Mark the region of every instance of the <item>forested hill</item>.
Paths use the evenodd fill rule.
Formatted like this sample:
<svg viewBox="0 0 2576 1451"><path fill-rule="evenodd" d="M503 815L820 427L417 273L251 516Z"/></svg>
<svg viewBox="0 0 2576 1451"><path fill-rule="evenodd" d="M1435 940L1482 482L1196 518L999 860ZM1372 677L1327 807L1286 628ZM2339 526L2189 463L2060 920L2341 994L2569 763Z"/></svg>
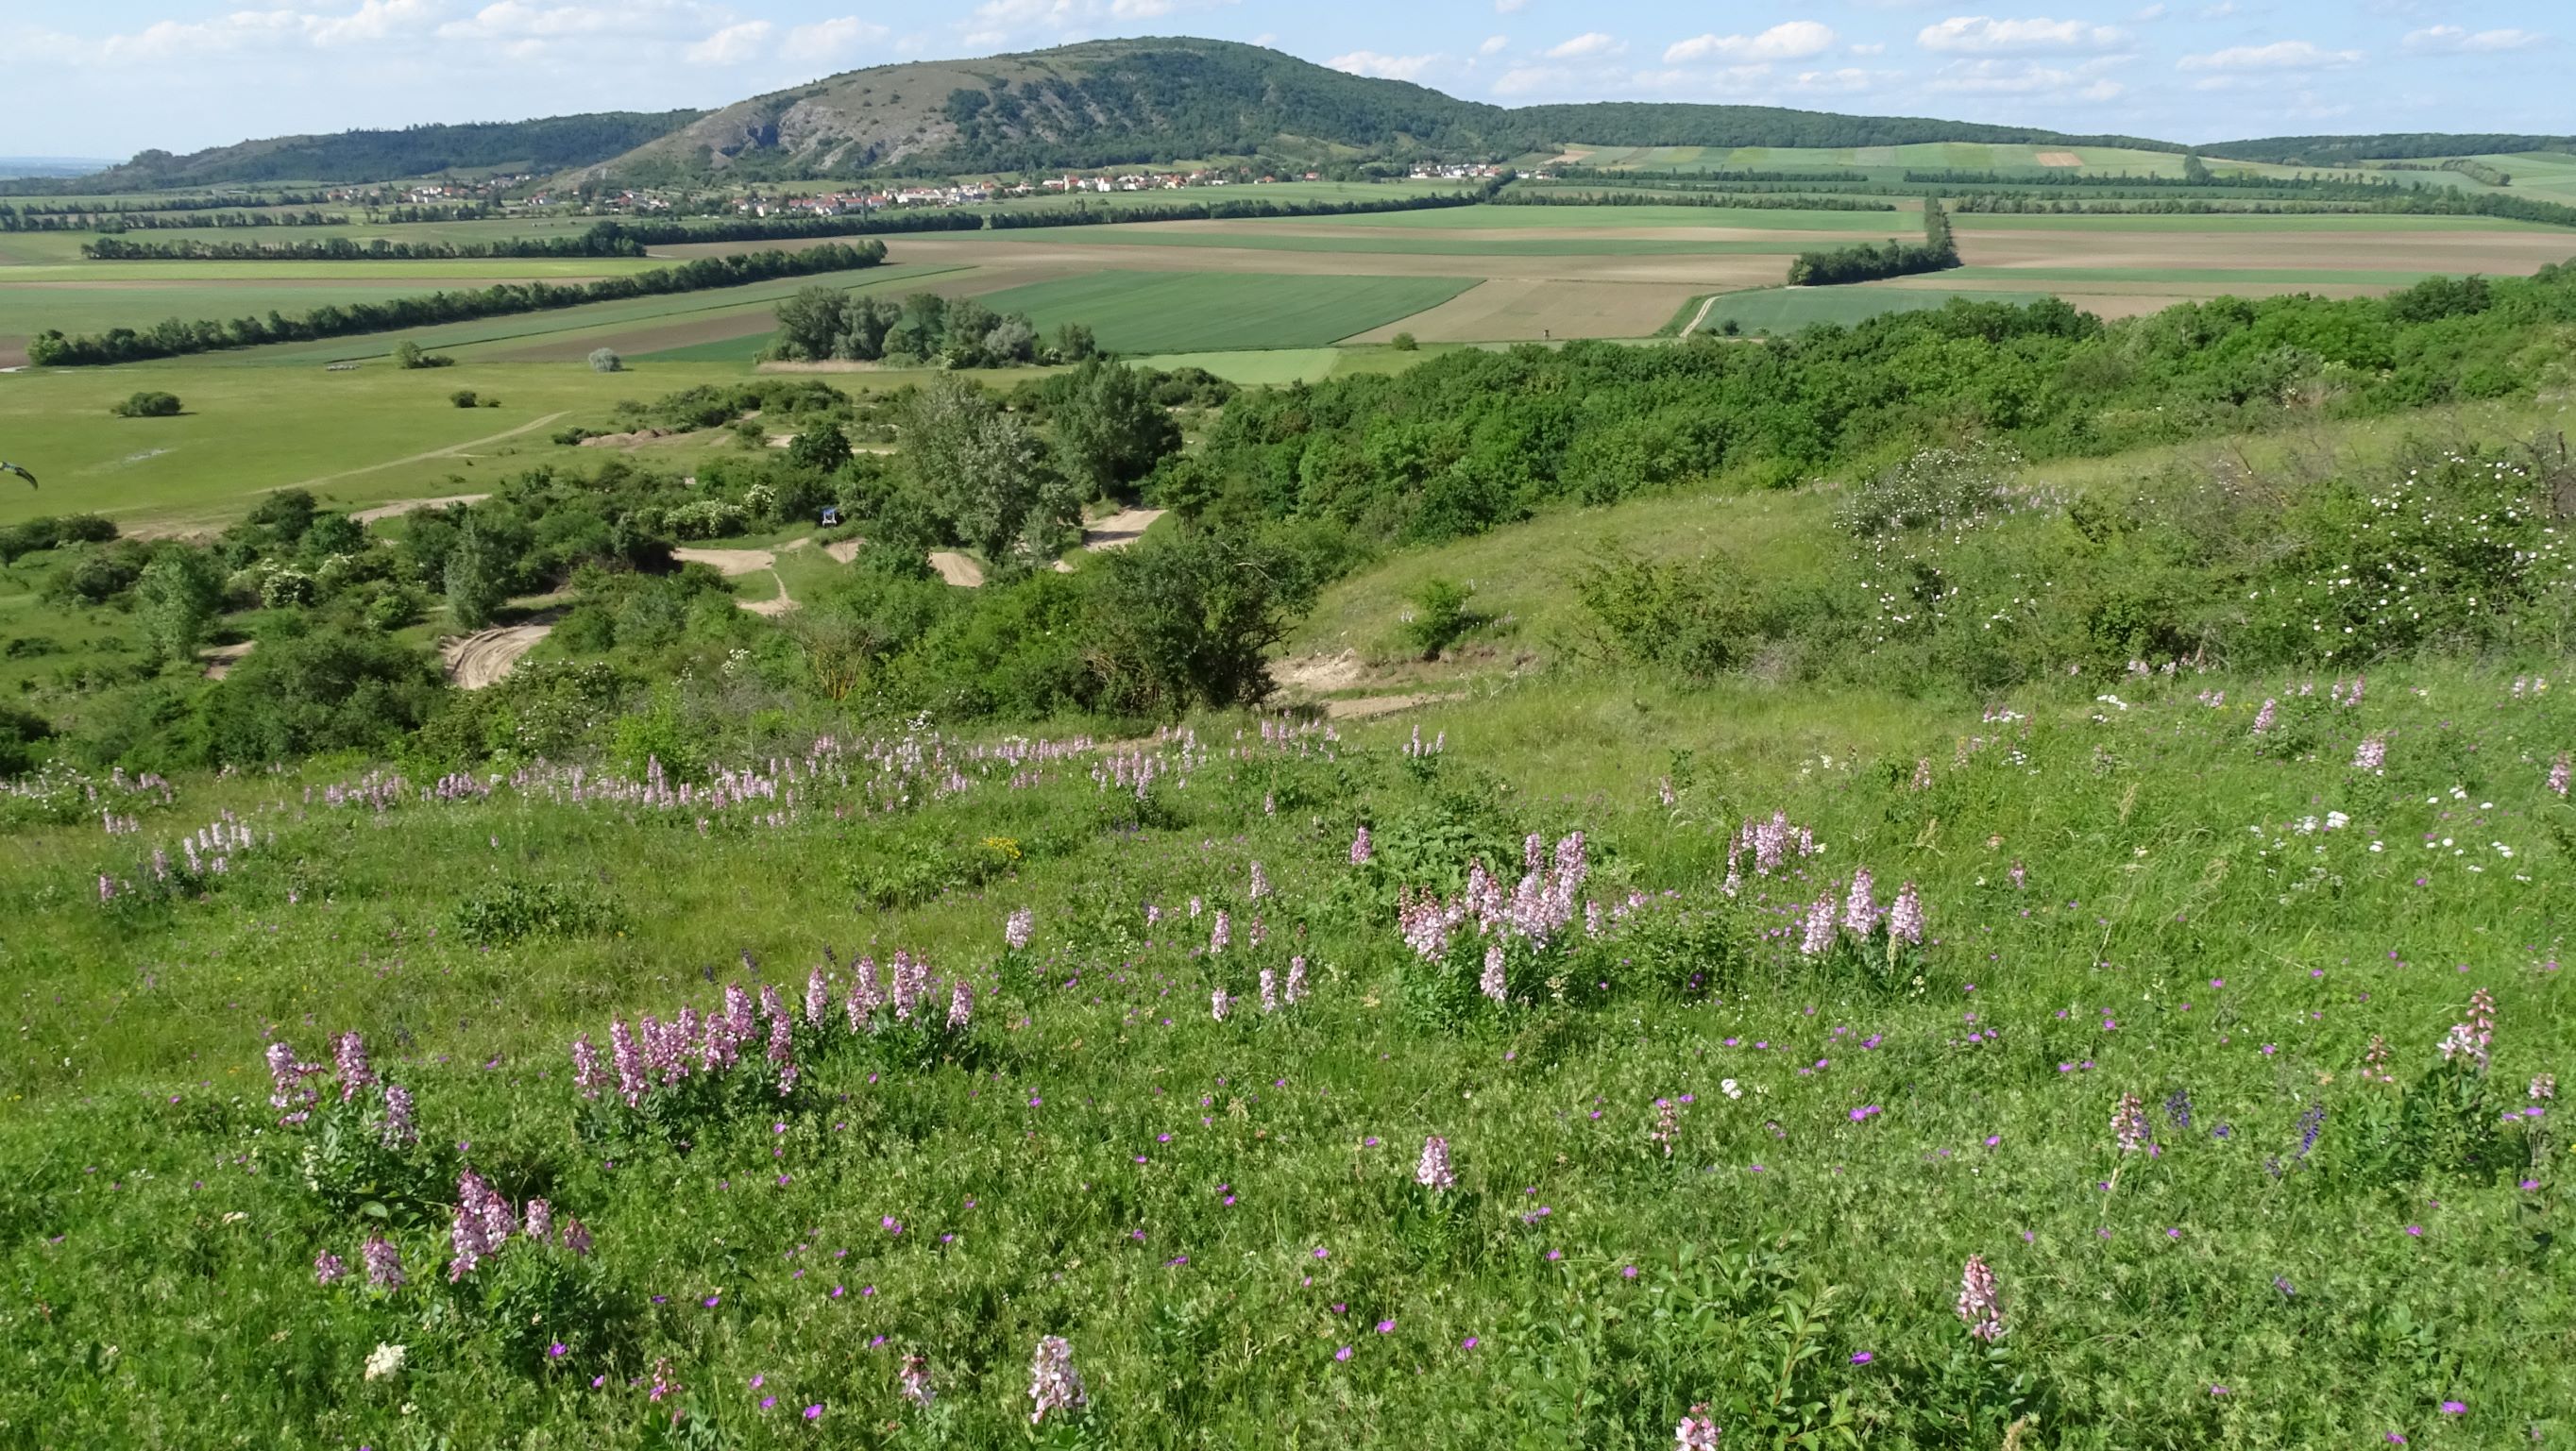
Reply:
<svg viewBox="0 0 2576 1451"><path fill-rule="evenodd" d="M1177 38L1100 41L981 60L908 63L853 72L727 106L601 170L622 179L650 181L724 171L737 175L851 175L890 170L928 174L1107 166L1252 155L1297 159L1510 156L1570 141L1626 145L1867 146L1943 140L2127 145L2179 151L2167 143L1913 118L1869 118L1766 107L1616 103L1506 108L1458 99L1411 83L1354 76L1265 48L1221 41Z"/></svg>
<svg viewBox="0 0 2576 1451"><path fill-rule="evenodd" d="M2363 160L2388 160L2576 150L2576 136L2500 134L2398 133L2348 136L2290 136L2211 144L2199 149L2214 157L2289 165L2336 166Z"/></svg>
<svg viewBox="0 0 2576 1451"><path fill-rule="evenodd" d="M80 193L153 190L285 181L351 183L436 175L450 169L518 167L546 174L589 165L627 153L697 119L702 112L684 110L661 113L593 113L515 122L445 124L253 140L183 155L149 149L120 165L75 180ZM43 183L20 183L25 191L43 189Z"/></svg>

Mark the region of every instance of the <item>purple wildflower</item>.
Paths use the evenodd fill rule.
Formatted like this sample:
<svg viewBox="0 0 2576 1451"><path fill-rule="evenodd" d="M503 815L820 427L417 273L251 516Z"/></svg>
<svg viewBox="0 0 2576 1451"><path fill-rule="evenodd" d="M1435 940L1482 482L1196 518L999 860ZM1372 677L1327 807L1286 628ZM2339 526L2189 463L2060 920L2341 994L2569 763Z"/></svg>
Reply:
<svg viewBox="0 0 2576 1451"><path fill-rule="evenodd" d="M1034 1404L1032 1424L1040 1424L1050 1411L1072 1412L1085 1407L1087 1400L1082 1380L1072 1362L1070 1344L1062 1337L1050 1335L1039 1339L1033 1361L1030 1394Z"/></svg>
<svg viewBox="0 0 2576 1451"><path fill-rule="evenodd" d="M1427 1137L1417 1169L1416 1178L1418 1183L1436 1192L1452 1189L1455 1183L1450 1158L1448 1143L1444 1137L1434 1135Z"/></svg>
<svg viewBox="0 0 2576 1451"><path fill-rule="evenodd" d="M383 1288L400 1288L405 1282L405 1275L399 1248L381 1236L369 1236L362 1246L361 1255L370 1285Z"/></svg>
<svg viewBox="0 0 2576 1451"><path fill-rule="evenodd" d="M348 1274L348 1266L340 1256L324 1250L315 1260L316 1283L326 1286L336 1283Z"/></svg>
<svg viewBox="0 0 2576 1451"><path fill-rule="evenodd" d="M1995 1275L1980 1255L1970 1255L1965 1263L1956 1310L1972 1337L1991 1343L2001 1338L2005 1332L1999 1285Z"/></svg>
<svg viewBox="0 0 2576 1451"><path fill-rule="evenodd" d="M1722 1433L1707 1403L1694 1404L1676 1427L1676 1451L1716 1451Z"/></svg>

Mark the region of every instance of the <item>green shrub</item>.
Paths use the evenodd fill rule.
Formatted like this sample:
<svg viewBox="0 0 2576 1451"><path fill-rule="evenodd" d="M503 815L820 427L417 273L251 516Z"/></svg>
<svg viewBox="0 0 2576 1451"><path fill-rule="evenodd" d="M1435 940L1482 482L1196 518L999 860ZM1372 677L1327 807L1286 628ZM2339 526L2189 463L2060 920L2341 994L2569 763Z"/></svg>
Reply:
<svg viewBox="0 0 2576 1451"><path fill-rule="evenodd" d="M453 366L453 357L426 353L416 341L404 339L395 346L392 357L398 368L406 370L434 369Z"/></svg>
<svg viewBox="0 0 2576 1451"><path fill-rule="evenodd" d="M1405 639L1425 660L1435 659L1465 634L1483 623L1483 617L1467 609L1474 592L1473 586L1435 577L1422 583L1410 596L1413 609L1401 628Z"/></svg>
<svg viewBox="0 0 2576 1451"><path fill-rule="evenodd" d="M505 946L532 939L604 935L619 930L624 915L615 900L590 882L512 882L466 896L452 912L452 926L466 941L485 946Z"/></svg>
<svg viewBox="0 0 2576 1451"><path fill-rule="evenodd" d="M131 418L166 417L176 416L182 412L182 401L171 393L154 391L140 391L112 406L110 412L116 416Z"/></svg>
<svg viewBox="0 0 2576 1451"><path fill-rule="evenodd" d="M587 364L594 373L615 373L623 371L623 361L619 354L610 348L603 347L593 350L588 356Z"/></svg>
<svg viewBox="0 0 2576 1451"><path fill-rule="evenodd" d="M450 401L453 406L460 409L470 409L483 405L475 390L461 389L450 394Z"/></svg>

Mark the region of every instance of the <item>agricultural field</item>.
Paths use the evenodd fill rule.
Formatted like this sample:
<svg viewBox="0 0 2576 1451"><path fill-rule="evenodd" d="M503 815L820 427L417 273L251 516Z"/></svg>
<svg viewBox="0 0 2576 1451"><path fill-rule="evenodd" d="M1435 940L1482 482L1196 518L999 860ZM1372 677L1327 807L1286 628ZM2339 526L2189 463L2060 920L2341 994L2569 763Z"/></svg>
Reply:
<svg viewBox="0 0 2576 1451"><path fill-rule="evenodd" d="M1199 352L1267 348L1309 348L1331 343L1440 305L1475 284L1467 279L1349 276L1340 278L1192 273L1107 272L986 294L982 301L999 311L1027 313L1043 333L1068 322L1090 326L1104 348L1127 353Z"/></svg>

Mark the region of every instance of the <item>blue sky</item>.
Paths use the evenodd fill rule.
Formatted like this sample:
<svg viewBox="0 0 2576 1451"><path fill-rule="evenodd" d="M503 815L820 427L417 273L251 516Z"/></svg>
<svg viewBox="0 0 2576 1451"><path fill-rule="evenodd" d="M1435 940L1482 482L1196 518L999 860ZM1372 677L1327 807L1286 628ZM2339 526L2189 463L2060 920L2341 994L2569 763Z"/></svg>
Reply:
<svg viewBox="0 0 2576 1451"><path fill-rule="evenodd" d="M147 146L183 150L267 134L618 109L710 106L862 65L1023 49L1110 35L1191 34L1259 42L1350 71L1413 80L1464 97L1501 103L1605 99L1723 101L1989 121L2196 141L2269 134L2352 131L2576 131L2564 76L2576 57L2576 12L2563 0L2171 0L1981 7L1952 0L1775 0L1747 5L1628 0L951 0L945 4L837 0L8 0L0 6L0 83L11 103L0 154L122 157Z"/></svg>

